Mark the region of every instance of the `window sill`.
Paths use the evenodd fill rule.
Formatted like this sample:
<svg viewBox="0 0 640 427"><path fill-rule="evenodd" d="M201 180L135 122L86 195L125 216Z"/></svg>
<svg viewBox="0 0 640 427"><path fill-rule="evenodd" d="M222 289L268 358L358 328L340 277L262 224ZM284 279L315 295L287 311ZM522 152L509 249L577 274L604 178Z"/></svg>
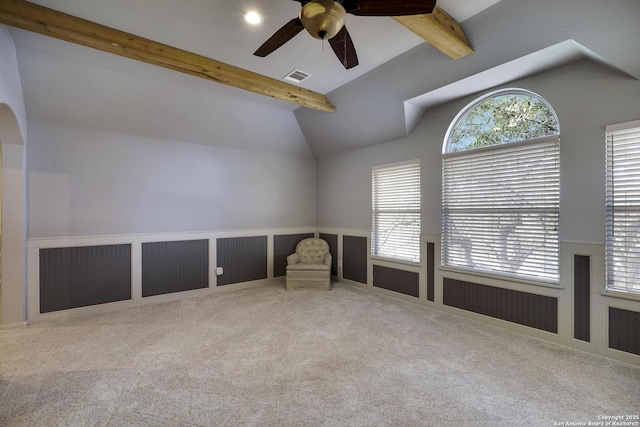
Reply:
<svg viewBox="0 0 640 427"><path fill-rule="evenodd" d="M480 277L508 282L518 283L535 286L559 290L563 290L565 288L556 283L548 281L528 279L507 275L502 275L479 271L460 268L440 266L439 269L441 271L461 274L471 276Z"/></svg>
<svg viewBox="0 0 640 427"><path fill-rule="evenodd" d="M640 294L631 293L616 291L603 291L599 293L601 294L600 295L607 297L630 300L638 302L640 302Z"/></svg>
<svg viewBox="0 0 640 427"><path fill-rule="evenodd" d="M370 255L370 259L373 261L381 261L390 263L401 264L410 266L415 267L421 267L422 265L421 263L404 260L397 259L378 256Z"/></svg>

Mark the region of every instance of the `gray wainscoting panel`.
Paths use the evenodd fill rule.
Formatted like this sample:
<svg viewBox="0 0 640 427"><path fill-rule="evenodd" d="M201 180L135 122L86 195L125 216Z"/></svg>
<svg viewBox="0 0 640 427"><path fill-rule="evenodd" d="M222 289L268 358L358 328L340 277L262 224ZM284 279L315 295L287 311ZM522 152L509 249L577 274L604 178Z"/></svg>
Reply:
<svg viewBox="0 0 640 427"><path fill-rule="evenodd" d="M609 347L615 349L638 355L640 355L640 312L631 311L617 308L609 307Z"/></svg>
<svg viewBox="0 0 640 427"><path fill-rule="evenodd" d="M295 252L295 250L297 243L306 238L310 238L314 237L314 233L306 233L304 234L278 235L274 235L274 257L273 261L274 265L274 277L284 276L286 275L287 257Z"/></svg>
<svg viewBox="0 0 640 427"><path fill-rule="evenodd" d="M40 312L45 313L131 299L131 244L126 244L116 245L39 249L39 274Z"/></svg>
<svg viewBox="0 0 640 427"><path fill-rule="evenodd" d="M142 243L142 296L144 297L205 288L209 287L209 240L174 241Z"/></svg>
<svg viewBox="0 0 640 427"><path fill-rule="evenodd" d="M450 306L489 316L546 331L556 333L558 325L557 298L483 285L446 278L443 278L443 304Z"/></svg>
<svg viewBox="0 0 640 427"><path fill-rule="evenodd" d="M590 278L590 256L574 255L574 338L584 341L590 342L590 289L591 285Z"/></svg>
<svg viewBox="0 0 640 427"><path fill-rule="evenodd" d="M419 297L419 273L406 271L377 265L373 265L373 286L415 297Z"/></svg>
<svg viewBox="0 0 640 427"><path fill-rule="evenodd" d="M367 260L368 258L367 237L345 236L343 238L343 277L347 279L366 284L367 282Z"/></svg>
<svg viewBox="0 0 640 427"><path fill-rule="evenodd" d="M338 276L337 264L338 258L338 236L334 234L330 234L320 233L318 237L328 242L329 247L332 255L331 276Z"/></svg>
<svg viewBox="0 0 640 427"><path fill-rule="evenodd" d="M435 247L434 243L427 243L427 301L434 301L435 275Z"/></svg>
<svg viewBox="0 0 640 427"><path fill-rule="evenodd" d="M267 236L253 236L250 237L221 238L216 240L217 256L217 267L223 267L224 274L217 277L217 286L263 279L267 279Z"/></svg>

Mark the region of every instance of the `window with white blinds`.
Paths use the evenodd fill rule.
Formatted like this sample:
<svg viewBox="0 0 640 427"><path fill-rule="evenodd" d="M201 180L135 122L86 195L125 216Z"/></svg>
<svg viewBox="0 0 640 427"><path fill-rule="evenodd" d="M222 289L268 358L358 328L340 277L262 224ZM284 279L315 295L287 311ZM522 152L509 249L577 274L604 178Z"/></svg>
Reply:
<svg viewBox="0 0 640 427"><path fill-rule="evenodd" d="M442 266L466 269L554 283L558 283L559 166L559 136L552 136L443 154L442 247Z"/></svg>
<svg viewBox="0 0 640 427"><path fill-rule="evenodd" d="M606 265L607 290L617 291L640 294L640 121L608 126L606 132Z"/></svg>
<svg viewBox="0 0 640 427"><path fill-rule="evenodd" d="M372 168L372 239L371 249L372 255L382 257L418 263L420 259L420 211L421 207L420 184L420 164L418 160L381 166Z"/></svg>

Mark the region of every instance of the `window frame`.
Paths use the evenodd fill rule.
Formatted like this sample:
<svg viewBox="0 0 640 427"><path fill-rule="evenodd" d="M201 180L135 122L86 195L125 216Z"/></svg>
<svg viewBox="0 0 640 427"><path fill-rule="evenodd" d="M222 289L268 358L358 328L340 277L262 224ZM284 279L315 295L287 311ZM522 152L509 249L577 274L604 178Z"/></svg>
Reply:
<svg viewBox="0 0 640 427"><path fill-rule="evenodd" d="M616 179L614 163L615 155L640 155L640 120L625 122L605 126L606 174L605 197L605 292L636 299L640 297L640 289L630 290L627 277L629 268L633 268L633 264L640 267L640 254L630 257L628 247L633 246L640 250L640 243L633 245L625 237L620 244L616 244L615 230L619 228L625 229L630 218L625 215L631 211L640 217L640 204L637 199L632 203L616 203L615 185ZM639 143L630 150L614 151L614 144L621 141L624 137L618 139L614 137L626 134L634 134L634 139L638 137ZM614 263L620 260L620 253L624 253L623 260L624 265L623 272L625 286L616 286ZM635 173L636 177L630 189L626 184L620 191L622 200L627 198L627 192L632 193L640 191L640 174ZM615 220L617 210L624 216L619 227ZM635 194L629 194L631 198Z"/></svg>
<svg viewBox="0 0 640 427"><path fill-rule="evenodd" d="M477 150L526 141L532 141L541 138L545 138L553 136L560 137L561 134L559 120L555 111L549 103L541 96L529 90L518 88L507 88L497 90L484 94L462 108L456 115L449 126L445 135L444 141L441 154L444 155L456 153L463 153L472 150ZM523 95L536 98L546 105L553 114L556 123L558 123L558 131L557 135L544 136L520 141L498 144L491 146L475 148L453 152L448 151L450 140L457 126L466 116L469 112L479 105L492 98L506 95Z"/></svg>
<svg viewBox="0 0 640 427"><path fill-rule="evenodd" d="M379 165L371 167L371 219L372 219L370 236L371 240L370 257L374 259L417 266L421 265L421 243L420 239L421 231L421 194L422 190L421 185L421 162L418 158L409 160ZM418 230L415 238L417 243L414 249L416 257L411 259L405 257L393 256L387 253L380 253L380 247L376 243L379 239L376 234L379 222L377 219L381 213L398 213L405 212L416 216ZM412 191L417 191L417 207L406 209L380 209L376 202L376 172L381 171L402 168L417 168L417 183L417 189L413 188Z"/></svg>
<svg viewBox="0 0 640 427"><path fill-rule="evenodd" d="M559 227L560 221L560 142L560 127L556 112L544 98L530 91L516 88L509 88L490 92L476 99L460 110L451 123L445 136L442 151L442 247L440 264L442 269L452 271L489 277L498 278L539 285L557 287L559 283L560 269ZM516 272L521 269L522 264L515 271L505 271L502 266L489 269L486 265L476 266L470 264L476 264L474 260L467 262L452 262L451 241L446 239L452 236L451 225L447 221L451 214L449 201L453 195L448 193L446 179L452 180L452 176L446 177L445 167L447 159L466 158L471 159L500 150L530 146L533 150L538 146L546 150L555 143L555 153L551 160L555 165L553 177L558 186L551 189L556 198L554 211L540 210L544 215L551 211L550 218L555 219L551 223L554 227L550 235L553 239L551 249L544 245L542 251L546 254L550 254L553 259L551 274L532 275ZM557 134L537 137L518 141L511 141L488 146L454 151L449 152L451 139L456 128L474 108L492 99L507 95L522 95L534 98L545 105L551 113L557 125ZM541 215L541 235L545 236L549 229ZM477 222L480 228L492 228L492 226ZM526 213L528 208L524 206L518 208L514 208ZM475 209L492 209L483 205ZM539 265L546 265L547 261L542 261ZM504 245L508 245L509 241L505 240ZM467 229L467 234L473 229ZM524 237L534 237L525 234Z"/></svg>

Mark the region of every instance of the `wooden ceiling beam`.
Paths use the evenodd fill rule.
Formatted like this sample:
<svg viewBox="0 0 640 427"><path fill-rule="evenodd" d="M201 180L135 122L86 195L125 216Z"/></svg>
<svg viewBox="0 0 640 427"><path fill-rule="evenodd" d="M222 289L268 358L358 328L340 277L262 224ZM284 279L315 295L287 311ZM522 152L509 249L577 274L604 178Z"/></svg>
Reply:
<svg viewBox="0 0 640 427"><path fill-rule="evenodd" d="M459 24L440 7L436 6L432 13L420 15L394 17L394 19L447 55L454 60L464 57L474 52L470 46L464 33Z"/></svg>
<svg viewBox="0 0 640 427"><path fill-rule="evenodd" d="M212 59L147 39L22 0L0 0L0 23L129 58L199 77L324 112L332 112L337 110L324 95L256 73L220 62Z"/></svg>

